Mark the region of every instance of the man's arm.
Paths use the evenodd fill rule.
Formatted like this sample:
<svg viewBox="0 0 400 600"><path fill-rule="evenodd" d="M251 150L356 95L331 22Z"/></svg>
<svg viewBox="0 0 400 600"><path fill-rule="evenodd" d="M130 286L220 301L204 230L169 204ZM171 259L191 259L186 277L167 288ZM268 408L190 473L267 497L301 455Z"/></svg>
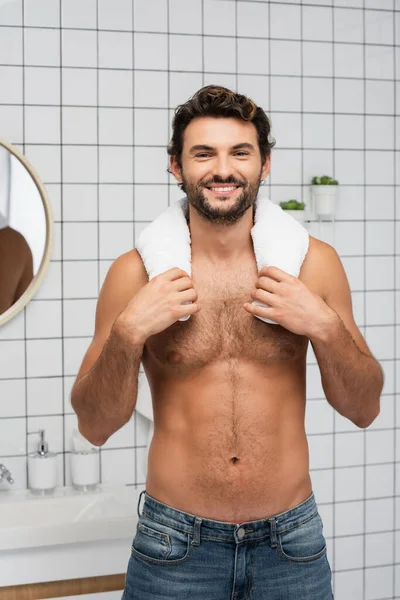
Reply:
<svg viewBox="0 0 400 600"><path fill-rule="evenodd" d="M138 387L138 374L145 341L133 338L131 332L127 335L121 315L130 300L148 280L145 270L137 251L133 250L119 257L110 267L99 295L96 312L95 335L86 353L71 392L71 404L78 417L78 427L83 436L96 446L103 445L111 435L129 421L136 404Z"/></svg>
<svg viewBox="0 0 400 600"><path fill-rule="evenodd" d="M332 310L331 320L310 339L320 368L322 384L328 402L342 415L348 418L360 428L368 427L380 412L380 397L384 383L384 376L382 368L372 354L353 318L351 293L347 277L339 256L334 248L328 244L320 242L317 249L318 255L319 271L322 275L323 299Z"/></svg>
<svg viewBox="0 0 400 600"><path fill-rule="evenodd" d="M32 252L24 237L24 253L23 251L24 259L24 265L18 285L14 299L14 303L20 298L27 289L32 281L34 276L33 267L33 257Z"/></svg>
<svg viewBox="0 0 400 600"><path fill-rule="evenodd" d="M7 310L19 299L29 286L33 278L33 264L32 253L29 246L24 237L20 232L10 227L6 227L0 230L0 315Z"/></svg>

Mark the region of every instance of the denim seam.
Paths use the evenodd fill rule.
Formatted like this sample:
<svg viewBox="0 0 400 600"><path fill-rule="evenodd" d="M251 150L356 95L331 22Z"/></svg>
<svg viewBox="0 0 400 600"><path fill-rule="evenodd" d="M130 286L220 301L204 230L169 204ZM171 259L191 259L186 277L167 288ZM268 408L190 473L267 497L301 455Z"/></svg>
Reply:
<svg viewBox="0 0 400 600"><path fill-rule="evenodd" d="M142 515L144 514L154 521L162 525L173 528L177 531L188 534L193 535L193 530L188 530L178 527L174 524L170 524L164 521L161 521L155 518L147 512L143 510ZM281 534L291 530L302 525L306 523L317 515L319 510L315 510L311 515L304 519L295 523L295 524L290 526L283 529L277 528L277 534ZM232 538L220 537L215 537L211 535L201 533L201 538L206 539L217 541L232 541ZM250 538L254 541L257 541L269 538L271 534L267 534L256 538Z"/></svg>
<svg viewBox="0 0 400 600"><path fill-rule="evenodd" d="M304 519L304 520L296 522L295 524L289 527L283 529L277 530L277 534L281 534L285 532L289 531L298 527L306 523L316 516L314 515L318 514L318 510L311 515Z"/></svg>
<svg viewBox="0 0 400 600"><path fill-rule="evenodd" d="M287 560L294 562L300 563L303 562L312 562L317 559L322 557L322 555L326 555L327 551L327 545L325 544L323 548L317 553L308 557L293 557L289 555L286 554L282 547L280 543L278 545L278 551L281 556Z"/></svg>
<svg viewBox="0 0 400 600"><path fill-rule="evenodd" d="M158 524L173 528L175 530L183 533L190 534L193 532L179 527L178 527L174 524L169 523L164 520L162 521L159 520L152 515L143 510L141 515L145 515L152 520Z"/></svg>
<svg viewBox="0 0 400 600"><path fill-rule="evenodd" d="M177 559L169 559L165 558L161 559L152 558L142 553L134 547L132 542L131 548L131 552L136 558L141 559L145 562L150 563L155 565L166 566L174 566L185 563L191 555L193 547L188 537L187 544L187 550L185 556L181 558Z"/></svg>

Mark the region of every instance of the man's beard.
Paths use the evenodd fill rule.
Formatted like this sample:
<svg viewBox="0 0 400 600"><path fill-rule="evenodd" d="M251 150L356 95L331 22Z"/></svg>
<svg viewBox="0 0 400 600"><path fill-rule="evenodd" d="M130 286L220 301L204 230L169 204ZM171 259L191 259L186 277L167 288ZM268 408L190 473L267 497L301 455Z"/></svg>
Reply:
<svg viewBox="0 0 400 600"><path fill-rule="evenodd" d="M224 182L216 180L210 183L202 184L190 184L182 174L182 189L188 198L188 202L196 211L199 216L205 220L214 224L230 226L234 224L241 219L244 213L250 208L255 206L261 179L254 183L250 183L230 180ZM221 187L225 185L239 185L239 188L231 193L236 195L234 199L229 196L222 200L211 191L206 191L205 188L212 185L215 187ZM186 215L186 219L189 223L189 206ZM253 225L254 223L254 210L253 212Z"/></svg>

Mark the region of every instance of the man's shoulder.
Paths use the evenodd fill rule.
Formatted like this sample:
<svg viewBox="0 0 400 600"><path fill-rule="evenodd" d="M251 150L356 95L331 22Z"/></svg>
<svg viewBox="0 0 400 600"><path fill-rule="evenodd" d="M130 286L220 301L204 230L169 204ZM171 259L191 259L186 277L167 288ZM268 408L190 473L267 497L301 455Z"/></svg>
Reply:
<svg viewBox="0 0 400 600"><path fill-rule="evenodd" d="M312 251L314 255L319 254L321 257L324 253L328 253L334 249L330 244L310 235L309 236L309 250L311 250Z"/></svg>
<svg viewBox="0 0 400 600"><path fill-rule="evenodd" d="M115 259L110 268L123 279L132 281L133 280L146 284L149 280L144 264L140 255L136 248L134 248L121 255Z"/></svg>
<svg viewBox="0 0 400 600"><path fill-rule="evenodd" d="M8 242L12 242L21 246L27 245L25 237L17 230L9 226L0 229L1 239Z"/></svg>
<svg viewBox="0 0 400 600"><path fill-rule="evenodd" d="M145 286L148 281L148 277L140 257L137 251L133 249L119 256L113 261L108 270L102 284L98 299L96 315L96 324L97 332L102 330L101 339L108 335L115 318L125 309L129 301Z"/></svg>
<svg viewBox="0 0 400 600"><path fill-rule="evenodd" d="M309 246L308 251L302 265L299 276L305 283L311 287L323 298L325 294L326 281L329 276L330 269L337 254L335 248L328 243L309 235Z"/></svg>
<svg viewBox="0 0 400 600"><path fill-rule="evenodd" d="M23 234L17 230L9 226L0 229L0 242L1 254L4 256L18 257L19 261L22 256L25 258L31 256L31 249Z"/></svg>

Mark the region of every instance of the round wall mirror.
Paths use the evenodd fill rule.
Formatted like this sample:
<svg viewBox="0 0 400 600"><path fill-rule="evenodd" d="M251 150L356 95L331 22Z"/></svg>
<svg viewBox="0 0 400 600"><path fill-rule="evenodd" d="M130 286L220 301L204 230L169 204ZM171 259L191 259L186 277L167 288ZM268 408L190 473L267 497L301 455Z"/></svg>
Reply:
<svg viewBox="0 0 400 600"><path fill-rule="evenodd" d="M50 204L43 184L32 166L23 155L13 146L0 138L0 325L7 322L23 309L36 292L44 278L50 259L53 242L53 219Z"/></svg>

